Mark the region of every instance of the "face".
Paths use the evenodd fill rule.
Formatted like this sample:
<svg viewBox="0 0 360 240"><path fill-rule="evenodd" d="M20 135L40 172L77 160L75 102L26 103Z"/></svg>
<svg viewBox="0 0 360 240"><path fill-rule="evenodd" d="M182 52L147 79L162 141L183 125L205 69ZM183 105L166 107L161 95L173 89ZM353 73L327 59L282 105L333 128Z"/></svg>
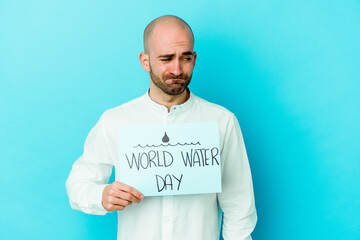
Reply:
<svg viewBox="0 0 360 240"><path fill-rule="evenodd" d="M170 72L168 73L164 72L159 75L155 74L150 62L150 69L149 74L150 72L150 77L154 85L160 89L165 93L169 95L177 95L183 93L187 87L190 83L192 76L192 72L190 76L189 74L183 73L176 75ZM165 61L172 61L170 60L162 60Z"/></svg>
<svg viewBox="0 0 360 240"><path fill-rule="evenodd" d="M150 40L150 49L148 54L149 60L149 69L150 77L154 86L161 90L164 93L168 95L177 95L183 93L186 89L190 82L192 77L192 73L195 65L196 54L193 50L193 43L192 38L187 29L170 27L168 26L162 26L155 29Z"/></svg>

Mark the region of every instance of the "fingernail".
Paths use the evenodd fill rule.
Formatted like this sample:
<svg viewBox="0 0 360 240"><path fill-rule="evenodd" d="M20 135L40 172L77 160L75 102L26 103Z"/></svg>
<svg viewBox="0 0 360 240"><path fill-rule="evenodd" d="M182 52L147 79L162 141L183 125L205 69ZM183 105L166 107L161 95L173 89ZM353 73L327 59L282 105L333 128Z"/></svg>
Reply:
<svg viewBox="0 0 360 240"><path fill-rule="evenodd" d="M145 196L141 194L140 197L140 199L143 199L144 197Z"/></svg>

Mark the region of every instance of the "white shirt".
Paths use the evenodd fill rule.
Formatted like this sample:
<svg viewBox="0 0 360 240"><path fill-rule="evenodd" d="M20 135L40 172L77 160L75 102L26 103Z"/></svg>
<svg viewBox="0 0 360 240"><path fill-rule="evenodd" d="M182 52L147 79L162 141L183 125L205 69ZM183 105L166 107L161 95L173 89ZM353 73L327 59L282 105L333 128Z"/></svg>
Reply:
<svg viewBox="0 0 360 240"><path fill-rule="evenodd" d="M257 220L251 175L243 138L237 119L233 114L221 106L210 103L190 93L190 97L184 104L172 106L169 112L167 108L152 101L147 92L146 94L127 103L106 111L89 134L85 143L83 155L74 163L66 184L68 194L72 208L91 214L107 214L101 203L103 189L108 183L114 165L115 167L115 179L118 179L119 170L117 169L118 155L118 137L117 130L118 126L171 123L218 121L220 130L220 146L222 177L222 193L148 197L144 197L140 204L133 204L118 212L118 240L219 240L219 206L224 213L223 226L223 236L225 240L248 240L256 224Z"/></svg>

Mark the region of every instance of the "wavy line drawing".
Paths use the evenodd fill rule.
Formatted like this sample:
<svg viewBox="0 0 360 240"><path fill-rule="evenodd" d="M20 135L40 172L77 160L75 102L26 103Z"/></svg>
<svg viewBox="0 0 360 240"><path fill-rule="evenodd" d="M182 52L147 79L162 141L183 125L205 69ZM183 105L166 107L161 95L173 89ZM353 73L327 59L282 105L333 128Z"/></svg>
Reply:
<svg viewBox="0 0 360 240"><path fill-rule="evenodd" d="M191 145L201 145L200 142L194 143L190 142L192 143L184 143L170 144L170 143L165 145L163 144L155 145L151 145L145 144L147 145L143 146L140 144L136 146L132 147L134 148L141 147L139 148L155 147L162 147L160 146L165 147L172 146L172 147L180 145L180 146Z"/></svg>

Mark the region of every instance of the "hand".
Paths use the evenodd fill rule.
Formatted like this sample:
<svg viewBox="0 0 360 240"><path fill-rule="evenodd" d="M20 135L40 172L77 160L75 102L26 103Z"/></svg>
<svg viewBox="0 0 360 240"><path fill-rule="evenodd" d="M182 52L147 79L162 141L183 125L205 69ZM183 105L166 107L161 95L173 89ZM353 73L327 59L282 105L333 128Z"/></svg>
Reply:
<svg viewBox="0 0 360 240"><path fill-rule="evenodd" d="M145 197L139 192L133 188L120 182L113 182L113 183L105 187L103 191L102 198L102 204L105 210L109 212L112 212L118 210L122 210L127 206L131 205L133 202L138 203Z"/></svg>

